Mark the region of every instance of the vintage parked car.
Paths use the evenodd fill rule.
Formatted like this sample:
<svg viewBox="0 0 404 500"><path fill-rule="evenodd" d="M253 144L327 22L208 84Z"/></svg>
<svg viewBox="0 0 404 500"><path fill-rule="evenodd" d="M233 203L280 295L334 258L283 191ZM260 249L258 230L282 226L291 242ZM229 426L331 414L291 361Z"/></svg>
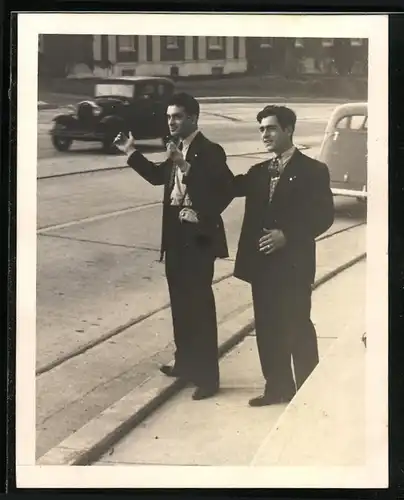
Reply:
<svg viewBox="0 0 404 500"><path fill-rule="evenodd" d="M55 148L60 151L68 151L73 141L97 141L101 142L105 151L110 151L114 150L113 141L119 132L123 132L127 135L130 130L134 137L141 140L161 138L163 140L169 134L166 116L167 101L174 91L174 82L168 78L160 77L110 77L103 79L98 79L94 87L94 99L79 102L70 113L57 115L54 119L54 125L50 133L52 142Z"/></svg>
<svg viewBox="0 0 404 500"><path fill-rule="evenodd" d="M367 103L361 103L350 103L337 106L333 112L327 125L319 156L319 160L327 164L330 173L332 193L338 195L354 197L363 202L367 199L367 139L368 107Z"/></svg>

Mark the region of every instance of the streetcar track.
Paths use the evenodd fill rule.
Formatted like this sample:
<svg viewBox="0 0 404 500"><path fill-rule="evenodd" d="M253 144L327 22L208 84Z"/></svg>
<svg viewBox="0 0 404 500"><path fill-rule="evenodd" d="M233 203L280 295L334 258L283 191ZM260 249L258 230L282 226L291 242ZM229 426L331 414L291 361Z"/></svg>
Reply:
<svg viewBox="0 0 404 500"><path fill-rule="evenodd" d="M54 230L63 229L84 223L93 222L106 219L110 217L116 216L139 211L150 208L153 208L162 204L161 200L160 201L152 202L134 206L123 209L87 217L81 219L77 219L67 222L59 224L46 226L37 229L37 234L41 235Z"/></svg>
<svg viewBox="0 0 404 500"><path fill-rule="evenodd" d="M160 252L160 248L134 245L129 245L93 240L88 239L69 236L54 234L43 234L42 236L53 238L85 243L96 244L108 246L128 249L149 251L154 252Z"/></svg>
<svg viewBox="0 0 404 500"><path fill-rule="evenodd" d="M50 362L44 364L36 370L36 376L39 376L49 372L68 361L78 356L116 336L128 329L169 308L171 303L167 303L148 312L131 319L125 323L105 333L99 337L89 342ZM323 235L316 239L316 243L330 238L345 232L355 229L360 226L365 225L366 221L363 221L337 230ZM233 275L233 271L213 280L213 286L232 277ZM222 260L231 261L233 260L228 258ZM322 284L321 278L318 283Z"/></svg>
<svg viewBox="0 0 404 500"><path fill-rule="evenodd" d="M84 170L80 171L66 172L44 176L37 177L37 180L42 180L58 178L76 175L90 174L93 173L104 172L118 170L122 170L130 168L128 165L123 165L125 166L120 166L108 167L93 169Z"/></svg>
<svg viewBox="0 0 404 500"><path fill-rule="evenodd" d="M105 172L119 170L123 170L133 168L128 165L119 165L121 166L116 166L99 168L66 172L37 177L37 180L44 180L77 175L83 175L95 173ZM252 158L259 157L268 153L265 151L256 151L252 152L229 154L228 153L227 158L235 158L239 157ZM306 149L307 147L303 145L300 149ZM154 162L158 165L162 162Z"/></svg>

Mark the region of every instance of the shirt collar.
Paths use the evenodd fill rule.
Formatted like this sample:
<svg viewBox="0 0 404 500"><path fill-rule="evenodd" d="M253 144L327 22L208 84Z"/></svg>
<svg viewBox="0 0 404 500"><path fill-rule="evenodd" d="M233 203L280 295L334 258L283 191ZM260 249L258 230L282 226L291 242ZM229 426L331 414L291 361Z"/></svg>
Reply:
<svg viewBox="0 0 404 500"><path fill-rule="evenodd" d="M289 161L296 149L296 148L293 144L293 146L284 152L280 155L276 155L274 152L271 156L270 159L278 158L282 165L286 164Z"/></svg>
<svg viewBox="0 0 404 500"><path fill-rule="evenodd" d="M190 145L196 136L199 132L199 130L197 129L187 137L186 138L182 140L183 147L185 148L189 148Z"/></svg>

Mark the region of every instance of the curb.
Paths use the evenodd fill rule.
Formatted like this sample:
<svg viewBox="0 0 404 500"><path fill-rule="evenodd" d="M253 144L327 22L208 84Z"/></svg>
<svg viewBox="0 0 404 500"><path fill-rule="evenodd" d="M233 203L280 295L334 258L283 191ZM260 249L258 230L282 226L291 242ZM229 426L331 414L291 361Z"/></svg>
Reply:
<svg viewBox="0 0 404 500"><path fill-rule="evenodd" d="M168 400L186 386L184 382L178 379L171 381L157 374L149 379L95 417L77 431L68 437L58 445L50 450L37 460L37 465L88 465L94 462L125 435L137 426ZM245 323L229 338L219 346L219 357L222 357L254 330L254 319ZM338 274L366 258L366 253L362 253L320 277L313 285L314 290Z"/></svg>
<svg viewBox="0 0 404 500"><path fill-rule="evenodd" d="M215 97L195 97L199 102L208 104L221 103L266 103L270 102L275 103L285 103L289 102L298 103L307 103L309 104L315 102L316 104L327 103L333 104L351 102L360 102L358 100L339 98L324 98L313 96L306 97L274 96L221 96ZM69 106L67 105L60 105L43 102L38 104L38 110L43 110L56 109Z"/></svg>
<svg viewBox="0 0 404 500"><path fill-rule="evenodd" d="M355 332L355 337L344 336L336 338L331 344L324 356L315 369L301 387L301 391L297 394L292 404L288 404L284 411L280 415L267 435L256 450L253 457L250 461L249 466L257 467L264 466L271 467L275 465L282 466L278 461L278 459L285 461L285 456L290 456L290 437L290 423L291 419L298 422L299 410L311 405L312 395L316 394L316 400L323 391L313 389L318 388L320 380L328 386L329 381L328 377L321 378L321 374L324 374L324 367L329 368L329 360L332 360L336 353L340 352L342 347L349 345L352 350L354 339L357 346L361 341L358 332L354 330L350 330ZM273 458L263 465L262 459L266 450L270 453L272 457L277 456L277 461ZM310 446L305 448L305 452L313 453L311 447L318 445L314 440ZM324 427L320 431L317 426L316 437L320 434L324 435ZM294 450L298 444L299 439L295 433ZM333 416L327 413L327 420L333 420ZM365 346L358 347L365 353ZM265 455L267 461L269 456ZM336 382L331 380L331 384ZM336 370L332 373L338 373ZM297 423L297 427L301 426Z"/></svg>

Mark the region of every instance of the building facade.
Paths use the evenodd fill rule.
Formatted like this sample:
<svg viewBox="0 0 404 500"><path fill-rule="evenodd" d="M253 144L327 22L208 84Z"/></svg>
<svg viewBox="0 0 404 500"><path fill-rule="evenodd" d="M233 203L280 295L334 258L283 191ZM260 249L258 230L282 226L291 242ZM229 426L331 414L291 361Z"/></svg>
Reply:
<svg viewBox="0 0 404 500"><path fill-rule="evenodd" d="M292 76L302 74L344 75L353 74L366 76L367 73L368 43L367 39L337 38L293 38L271 37L251 37L246 39L246 49L247 69L248 73Z"/></svg>
<svg viewBox="0 0 404 500"><path fill-rule="evenodd" d="M216 75L236 73L245 73L247 66L245 51L245 38L239 37L209 37L175 36L95 35L93 39L94 73L98 75L107 74L117 76L139 75L183 77L198 75Z"/></svg>
<svg viewBox="0 0 404 500"><path fill-rule="evenodd" d="M217 75L237 73L245 73L247 68L244 37L147 36L139 35L41 35L39 46L40 58L49 71L59 74L64 71L66 75L76 75L93 74L97 76L131 76L136 75L184 77L198 75Z"/></svg>
<svg viewBox="0 0 404 500"><path fill-rule="evenodd" d="M254 74L267 74L289 76L304 74L347 75L352 74L367 75L368 44L366 39L306 38L254 37L229 37L130 35L39 35L39 73L54 76L92 75L101 76L131 76L138 75L182 77L205 75Z"/></svg>

